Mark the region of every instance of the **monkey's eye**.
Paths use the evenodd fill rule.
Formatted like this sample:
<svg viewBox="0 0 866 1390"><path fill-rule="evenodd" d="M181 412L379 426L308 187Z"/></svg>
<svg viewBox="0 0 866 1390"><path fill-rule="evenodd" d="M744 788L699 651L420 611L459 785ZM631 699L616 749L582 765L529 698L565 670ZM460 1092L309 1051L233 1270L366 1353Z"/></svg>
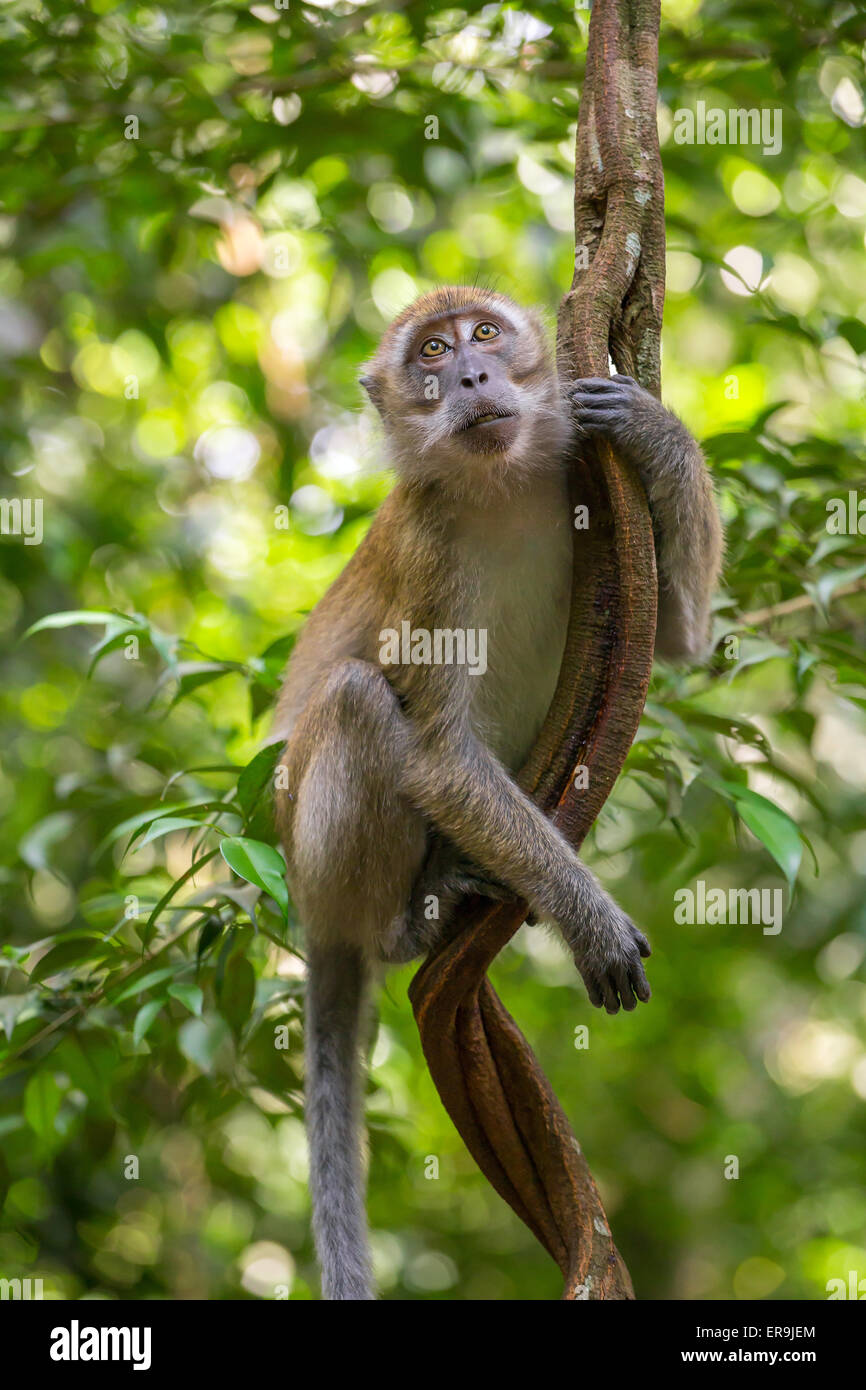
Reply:
<svg viewBox="0 0 866 1390"><path fill-rule="evenodd" d="M501 330L495 325L489 322L485 322L478 325L475 329L472 336L474 341L487 341L499 335Z"/></svg>
<svg viewBox="0 0 866 1390"><path fill-rule="evenodd" d="M424 343L420 351L420 356L427 358L437 357L442 355L449 350L448 345L441 339L431 338Z"/></svg>

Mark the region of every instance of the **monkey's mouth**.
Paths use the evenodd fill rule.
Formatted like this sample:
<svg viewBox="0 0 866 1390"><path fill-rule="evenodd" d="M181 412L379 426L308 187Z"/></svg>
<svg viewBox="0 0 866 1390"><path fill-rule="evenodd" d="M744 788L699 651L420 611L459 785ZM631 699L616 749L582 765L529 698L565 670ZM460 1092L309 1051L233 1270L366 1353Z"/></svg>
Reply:
<svg viewBox="0 0 866 1390"><path fill-rule="evenodd" d="M503 420L515 418L514 413L498 409L480 411L471 416L461 428L461 432L466 432L481 427L497 423Z"/></svg>

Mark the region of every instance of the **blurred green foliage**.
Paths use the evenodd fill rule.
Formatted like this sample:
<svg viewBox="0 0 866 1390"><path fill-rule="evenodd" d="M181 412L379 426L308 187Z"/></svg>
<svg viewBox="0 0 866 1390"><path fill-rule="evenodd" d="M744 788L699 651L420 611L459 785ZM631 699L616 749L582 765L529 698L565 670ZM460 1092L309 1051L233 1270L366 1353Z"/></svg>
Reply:
<svg viewBox="0 0 866 1390"><path fill-rule="evenodd" d="M55 1295L119 1297L315 1297L301 1115L302 937L274 882L266 714L294 632L358 542L389 484L374 425L360 410L359 368L391 314L433 282L479 279L554 312L572 272L570 169L589 13L560 3L451 9L418 3L175 4L10 0L0 13L0 378L3 390L2 681L2 810L0 1276L39 1275ZM639 738L586 851L608 886L653 937L653 1003L628 1018L595 1015L558 943L526 927L496 966L495 982L541 1058L587 1152L639 1294L654 1298L824 1297L826 1280L866 1272L866 981L866 687L863 535L828 529L828 501L864 493L865 345L864 16L850 4L665 0L658 113L666 168L669 254L664 394L706 444L728 524L728 556L711 660L697 672L657 671ZM423 1062L405 994L410 970L392 974L383 997L369 1090L371 1218L383 1294L403 1298L552 1298L559 1273L476 1171L441 1109ZM675 922L673 893L702 879L711 887L785 888L784 929ZM673 113L696 105L779 110L782 149L677 144ZM15 527L14 499L43 501L41 545Z"/></svg>

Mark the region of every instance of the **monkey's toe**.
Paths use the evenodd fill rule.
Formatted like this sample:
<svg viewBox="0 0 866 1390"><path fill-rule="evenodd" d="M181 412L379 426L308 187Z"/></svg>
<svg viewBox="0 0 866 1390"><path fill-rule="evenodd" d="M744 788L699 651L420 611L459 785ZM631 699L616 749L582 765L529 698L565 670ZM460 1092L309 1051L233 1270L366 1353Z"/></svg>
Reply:
<svg viewBox="0 0 866 1390"><path fill-rule="evenodd" d="M461 893L480 895L496 901L503 901L511 896L508 890L499 882L471 868L461 868L455 872L453 880L454 885Z"/></svg>

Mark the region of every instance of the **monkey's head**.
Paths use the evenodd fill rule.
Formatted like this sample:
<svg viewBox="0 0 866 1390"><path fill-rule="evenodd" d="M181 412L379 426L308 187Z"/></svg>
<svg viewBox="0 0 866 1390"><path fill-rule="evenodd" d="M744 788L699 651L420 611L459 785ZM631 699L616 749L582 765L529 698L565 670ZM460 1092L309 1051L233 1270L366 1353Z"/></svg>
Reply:
<svg viewBox="0 0 866 1390"><path fill-rule="evenodd" d="M539 319L502 294L472 287L441 287L420 297L397 317L386 331L375 356L361 380L383 421L397 471L409 484L437 483L457 497L521 491L540 472L558 466L567 431L567 420L545 331Z"/></svg>

